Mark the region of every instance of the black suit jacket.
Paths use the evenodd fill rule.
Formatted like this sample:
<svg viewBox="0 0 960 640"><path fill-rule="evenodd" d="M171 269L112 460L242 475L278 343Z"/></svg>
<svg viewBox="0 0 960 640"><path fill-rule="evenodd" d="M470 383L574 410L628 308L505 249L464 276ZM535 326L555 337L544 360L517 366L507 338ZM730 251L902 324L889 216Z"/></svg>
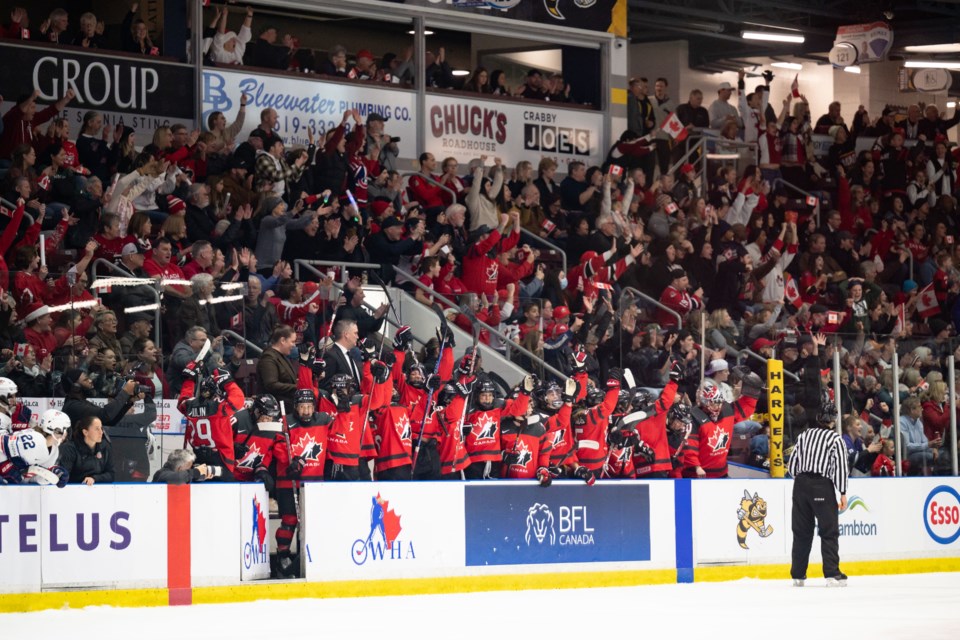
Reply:
<svg viewBox="0 0 960 640"><path fill-rule="evenodd" d="M329 388L329 384L334 375L342 373L353 377L359 390L361 380L354 376L353 372L347 359L340 347L334 344L324 353L325 371L325 376L320 386L325 389ZM356 357L353 362L356 364L357 371L362 377L362 364Z"/></svg>

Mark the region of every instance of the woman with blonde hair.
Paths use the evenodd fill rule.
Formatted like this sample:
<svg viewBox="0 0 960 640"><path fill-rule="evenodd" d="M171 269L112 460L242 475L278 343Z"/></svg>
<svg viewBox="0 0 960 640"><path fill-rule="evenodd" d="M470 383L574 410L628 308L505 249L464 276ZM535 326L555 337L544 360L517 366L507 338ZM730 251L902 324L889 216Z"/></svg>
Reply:
<svg viewBox="0 0 960 640"><path fill-rule="evenodd" d="M950 408L946 402L948 386L943 380L930 383L928 389L920 395L922 406L922 420L924 433L930 442L930 447L937 447L943 440L945 434L949 428L950 422Z"/></svg>

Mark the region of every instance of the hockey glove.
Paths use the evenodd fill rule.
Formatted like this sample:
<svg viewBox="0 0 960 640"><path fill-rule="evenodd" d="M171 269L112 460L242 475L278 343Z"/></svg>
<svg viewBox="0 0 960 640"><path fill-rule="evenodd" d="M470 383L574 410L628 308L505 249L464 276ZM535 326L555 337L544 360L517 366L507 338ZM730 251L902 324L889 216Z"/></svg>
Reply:
<svg viewBox="0 0 960 640"><path fill-rule="evenodd" d="M573 361L572 366L575 373L585 371L588 357L586 352L582 348L577 350L573 357Z"/></svg>
<svg viewBox="0 0 960 640"><path fill-rule="evenodd" d="M606 385L607 389L619 388L622 385L623 373L621 369L614 367L609 370Z"/></svg>
<svg viewBox="0 0 960 640"><path fill-rule="evenodd" d="M472 371L475 367L473 365L473 355L470 353L466 353L460 360L457 369L457 374L461 376L470 375Z"/></svg>
<svg viewBox="0 0 960 640"><path fill-rule="evenodd" d="M372 339L368 338L365 338L359 342L358 346L361 352L361 356L364 363L373 360L376 356L376 352L377 350L376 345Z"/></svg>
<svg viewBox="0 0 960 640"><path fill-rule="evenodd" d="M371 366L371 373L378 384L382 384L386 382L390 375L390 369L383 361L374 361Z"/></svg>
<svg viewBox="0 0 960 640"><path fill-rule="evenodd" d="M554 475L547 467L540 467L537 469L536 476L538 481L541 487L549 487L552 483Z"/></svg>
<svg viewBox="0 0 960 640"><path fill-rule="evenodd" d="M397 330L394 338L393 347L395 351L404 351L413 343L413 336L411 328L408 326L402 326Z"/></svg>
<svg viewBox="0 0 960 640"><path fill-rule="evenodd" d="M561 398L564 403L572 403L575 401L579 387L578 382L571 378L568 378L565 382Z"/></svg>
<svg viewBox="0 0 960 640"><path fill-rule="evenodd" d="M312 364L312 372L316 377L321 378L325 377L326 361L321 357L315 359Z"/></svg>
<svg viewBox="0 0 960 640"><path fill-rule="evenodd" d="M592 486L596 482L596 477L594 473L589 469L585 467L581 466L576 469L575 474L578 478L583 480L588 486Z"/></svg>
<svg viewBox="0 0 960 640"><path fill-rule="evenodd" d="M301 478L304 467L304 462L300 457L292 459L294 460L287 466L286 473L287 478L296 479Z"/></svg>
<svg viewBox="0 0 960 640"><path fill-rule="evenodd" d="M200 364L195 361L190 361L185 367L182 372L182 377L186 380L196 380L200 372Z"/></svg>
<svg viewBox="0 0 960 640"><path fill-rule="evenodd" d="M316 350L313 343L303 343L299 349L299 358L301 365L310 367L315 358Z"/></svg>
<svg viewBox="0 0 960 640"><path fill-rule="evenodd" d="M476 383L476 377L471 377L455 385L458 394L464 397L469 397L471 393L472 393Z"/></svg>
<svg viewBox="0 0 960 640"><path fill-rule="evenodd" d="M676 384L682 384L685 378L683 365L678 360L674 360L672 363L669 374L669 379Z"/></svg>
<svg viewBox="0 0 960 640"><path fill-rule="evenodd" d="M430 391L435 391L441 387L443 383L438 374L431 373L427 377L425 383L425 387Z"/></svg>
<svg viewBox="0 0 960 640"><path fill-rule="evenodd" d="M653 449L643 441L641 440L634 446L635 455L639 457L647 463L653 462L655 458L655 453Z"/></svg>
<svg viewBox="0 0 960 640"><path fill-rule="evenodd" d="M536 376L529 374L523 378L520 389L527 395L530 395L534 390L536 388L537 380Z"/></svg>
<svg viewBox="0 0 960 640"><path fill-rule="evenodd" d="M446 344L446 347L455 348L455 339L452 331L446 324L441 327L437 327L436 333L439 344Z"/></svg>
<svg viewBox="0 0 960 640"><path fill-rule="evenodd" d="M68 470L63 467L58 465L54 465L48 469L59 477L57 485L58 488L63 488L68 483L69 479L69 474Z"/></svg>
<svg viewBox="0 0 960 640"><path fill-rule="evenodd" d="M255 472L254 477L261 482L262 482L267 492L269 493L273 492L275 485L274 479L265 467L259 467Z"/></svg>

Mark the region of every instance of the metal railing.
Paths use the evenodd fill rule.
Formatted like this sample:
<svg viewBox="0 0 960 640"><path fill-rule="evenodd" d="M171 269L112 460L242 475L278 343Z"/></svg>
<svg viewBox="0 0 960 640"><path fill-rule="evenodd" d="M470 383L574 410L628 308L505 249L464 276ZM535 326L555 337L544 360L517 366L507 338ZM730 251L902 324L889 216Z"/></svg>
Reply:
<svg viewBox="0 0 960 640"><path fill-rule="evenodd" d="M263 348L248 340L243 336L231 330L223 329L220 331L221 335L230 337L245 344L246 349L255 351L257 356L261 355L263 351Z"/></svg>
<svg viewBox="0 0 960 640"><path fill-rule="evenodd" d="M534 233L520 226L521 237L528 236L536 242L547 246L551 250L557 252L561 256L563 271L565 275L568 270L568 262L566 252L558 246L554 244Z"/></svg>
<svg viewBox="0 0 960 640"><path fill-rule="evenodd" d="M782 178L777 178L771 187L772 190L776 190L778 185L782 185L788 188L809 198L813 198L817 201L813 211L816 226L819 228L820 224L820 199L810 192L806 191L787 181Z"/></svg>
<svg viewBox="0 0 960 640"><path fill-rule="evenodd" d="M300 265L309 266L331 266L340 268L343 282L347 281L346 274L348 269L381 269L382 265L378 263L362 263L342 262L322 260L317 260L295 259L293 267L295 280L300 280ZM327 273L323 273L316 269L310 269L322 279L327 277Z"/></svg>
<svg viewBox="0 0 960 640"><path fill-rule="evenodd" d="M549 372L557 376L562 380L566 380L568 376L562 372L545 362L542 358L538 356L512 341L504 334L497 329L489 325L482 321L476 320L477 324L502 340L507 350L507 357L509 358L510 350L514 349L525 355L544 370ZM452 308L459 309L459 304L437 293L422 283L409 273L399 268L395 268L395 272L408 278L413 285L422 290L436 299Z"/></svg>
<svg viewBox="0 0 960 640"><path fill-rule="evenodd" d="M0 204L8 208L12 211L16 209L18 205L0 197ZM28 220L31 227L35 224L35 220L25 209L24 214L24 218Z"/></svg>
<svg viewBox="0 0 960 640"><path fill-rule="evenodd" d="M769 359L747 348L743 348L739 350L738 355L743 355L761 362L765 364L768 363ZM790 371L784 370L783 373L787 377L798 383L800 382L800 377Z"/></svg>
<svg viewBox="0 0 960 640"><path fill-rule="evenodd" d="M309 271L322 278L327 276L313 265L320 262L321 266L335 264L328 261L321 261L301 260L299 259L294 261L294 265L295 273L299 273L300 266ZM374 268L379 269L381 265L377 264L357 263L336 263L337 266L363 268ZM383 316L383 321L398 330L402 325L396 321L391 319L388 313ZM362 301L362 306L372 313L375 313L377 309L365 301ZM346 286L335 281L332 284L341 294ZM423 345L427 343L413 335L415 341ZM299 274L295 277L299 280ZM395 313L399 313L395 309ZM384 335L381 330L381 335Z"/></svg>
<svg viewBox="0 0 960 640"><path fill-rule="evenodd" d="M624 287L621 292L620 298L618 302L618 308L622 314L623 308L623 302L625 295L629 293L633 297L642 299L654 306L662 310L675 317L677 321L677 329L679 330L683 328L682 318L678 312L664 305L650 296L632 287Z"/></svg>
<svg viewBox="0 0 960 640"><path fill-rule="evenodd" d="M143 279L132 277L130 273L121 269L112 263L102 258L99 258L93 262L93 280L91 284L91 289L99 277L98 266L104 266L111 272L118 274L118 277L128 280L135 281L136 285L131 282L131 286L142 286L149 287L156 299L156 308L153 310L155 319L154 324L154 341L156 346L161 349L161 296L158 290L158 282L152 278L145 278ZM119 310L112 309L115 314ZM128 312L125 308L123 311Z"/></svg>
<svg viewBox="0 0 960 640"><path fill-rule="evenodd" d="M429 183L447 192L452 198L451 203L457 203L457 194L451 189L433 178L432 176L423 174L419 172L413 172L402 174L404 192L406 192L408 188L409 178L414 177L420 177ZM423 207L425 203L418 203Z"/></svg>

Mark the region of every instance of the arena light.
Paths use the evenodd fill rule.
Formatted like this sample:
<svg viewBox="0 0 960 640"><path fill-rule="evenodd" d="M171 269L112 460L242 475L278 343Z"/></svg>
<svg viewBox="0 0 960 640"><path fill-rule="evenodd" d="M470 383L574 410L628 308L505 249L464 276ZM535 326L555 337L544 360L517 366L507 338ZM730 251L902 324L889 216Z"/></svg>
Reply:
<svg viewBox="0 0 960 640"><path fill-rule="evenodd" d="M861 67L860 67L856 65L851 65L853 66L848 66L843 68L843 71L848 73L857 74L861 74Z"/></svg>
<svg viewBox="0 0 960 640"><path fill-rule="evenodd" d="M434 32L428 29L423 31L425 36L433 35L435 33ZM415 35L416 31L412 29L407 32L409 36L410 35Z"/></svg>
<svg viewBox="0 0 960 640"><path fill-rule="evenodd" d="M784 62L774 62L770 66L781 68L793 70L802 70L802 65L798 63Z"/></svg>
<svg viewBox="0 0 960 640"><path fill-rule="evenodd" d="M770 41L777 42L803 44L806 38L802 35L798 35L765 31L742 31L740 36L744 39L751 40Z"/></svg>
<svg viewBox="0 0 960 640"><path fill-rule="evenodd" d="M137 278L128 278L114 277L112 278L101 278L94 281L89 287L93 289L100 289L115 286L141 286L146 285L151 286L155 284L155 280L151 279Z"/></svg>
<svg viewBox="0 0 960 640"><path fill-rule="evenodd" d="M61 305L49 306L49 313L56 313L71 309L79 309L95 307L101 303L97 300L81 300L77 301L69 302Z"/></svg>
<svg viewBox="0 0 960 640"><path fill-rule="evenodd" d="M940 43L942 44L920 45L912 45L903 47L905 51L913 53L960 53L960 43Z"/></svg>
<svg viewBox="0 0 960 640"><path fill-rule="evenodd" d="M151 304L129 307L125 309L125 313L128 314L150 311L155 311L159 309L159 305L155 303Z"/></svg>
<svg viewBox="0 0 960 640"><path fill-rule="evenodd" d="M960 69L960 62L953 61L921 60L909 60L904 63L905 68L925 68L948 69Z"/></svg>
<svg viewBox="0 0 960 640"><path fill-rule="evenodd" d="M200 300L199 303L200 305L211 304L218 304L223 303L243 300L245 296L241 295L236 295L232 296L223 296L206 300Z"/></svg>
<svg viewBox="0 0 960 640"><path fill-rule="evenodd" d="M230 282L219 285L222 290L228 290L241 289L245 286L244 283L238 282Z"/></svg>
<svg viewBox="0 0 960 640"><path fill-rule="evenodd" d="M946 107L949 108L955 108L957 104L957 102L955 101L949 101L946 103Z"/></svg>
<svg viewBox="0 0 960 640"><path fill-rule="evenodd" d="M458 77L468 76L470 73L470 71L465 69L455 69L451 71L451 75Z"/></svg>
<svg viewBox="0 0 960 640"><path fill-rule="evenodd" d="M159 284L162 286L190 286L191 282L190 280L170 278L165 278L160 280Z"/></svg>

